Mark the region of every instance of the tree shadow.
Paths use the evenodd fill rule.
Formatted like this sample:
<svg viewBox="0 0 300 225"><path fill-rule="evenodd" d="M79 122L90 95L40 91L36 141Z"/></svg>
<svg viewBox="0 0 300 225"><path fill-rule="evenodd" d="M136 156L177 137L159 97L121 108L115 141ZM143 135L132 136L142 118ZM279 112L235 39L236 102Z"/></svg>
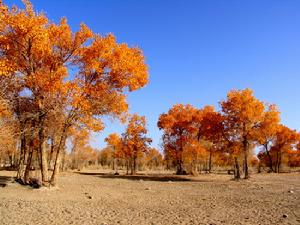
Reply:
<svg viewBox="0 0 300 225"><path fill-rule="evenodd" d="M1 168L0 166L0 171L15 171L18 169L14 166L2 166Z"/></svg>
<svg viewBox="0 0 300 225"><path fill-rule="evenodd" d="M0 189L1 187L5 187L8 185L6 184L10 182L12 178L8 176L0 176Z"/></svg>
<svg viewBox="0 0 300 225"><path fill-rule="evenodd" d="M79 172L75 172L81 175L85 175L96 176L100 178L109 179L123 179L135 181L148 181L167 182L211 182L207 180L198 180L188 177L185 176L185 177L178 175L170 175L154 174L150 174L144 175L146 174L126 175L117 175L106 173L97 173Z"/></svg>

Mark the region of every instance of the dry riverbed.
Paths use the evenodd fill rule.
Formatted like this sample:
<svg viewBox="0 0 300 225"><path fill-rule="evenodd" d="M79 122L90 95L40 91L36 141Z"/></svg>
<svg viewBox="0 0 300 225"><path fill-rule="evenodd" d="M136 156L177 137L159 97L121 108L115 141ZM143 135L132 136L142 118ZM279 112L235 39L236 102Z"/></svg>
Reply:
<svg viewBox="0 0 300 225"><path fill-rule="evenodd" d="M110 175L99 171L85 171L81 174L68 172L61 174L58 188L50 188L32 189L12 182L13 172L0 171L0 183L8 185L0 188L0 225L13 224L43 224L126 224L130 225L139 224L228 224L247 224L252 225L257 224L300 224L300 174L256 174L248 181L232 181L231 176L211 174L197 177L164 175L144 175L131 177Z"/></svg>

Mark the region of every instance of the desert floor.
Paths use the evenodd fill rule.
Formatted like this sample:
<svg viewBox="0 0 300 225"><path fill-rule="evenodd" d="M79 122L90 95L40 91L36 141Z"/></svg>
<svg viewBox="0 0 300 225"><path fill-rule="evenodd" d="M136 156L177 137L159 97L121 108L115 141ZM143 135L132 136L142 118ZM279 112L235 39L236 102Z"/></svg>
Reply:
<svg viewBox="0 0 300 225"><path fill-rule="evenodd" d="M48 188L34 189L17 184L12 180L13 172L0 171L0 183L6 183L6 187L0 187L0 225L11 224L60 224L130 224L165 224L249 224L253 225L264 224L300 224L300 174L254 174L249 181L232 181L230 175L203 174L198 177L163 175L143 175L130 177L121 175L116 176L98 171L85 171L81 174L69 172L61 174L58 188Z"/></svg>

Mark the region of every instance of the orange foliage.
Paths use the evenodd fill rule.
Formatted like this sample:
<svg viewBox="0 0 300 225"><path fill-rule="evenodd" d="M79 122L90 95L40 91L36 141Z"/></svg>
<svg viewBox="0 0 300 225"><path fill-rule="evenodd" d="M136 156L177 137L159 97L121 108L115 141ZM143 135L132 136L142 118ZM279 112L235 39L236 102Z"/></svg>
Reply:
<svg viewBox="0 0 300 225"><path fill-rule="evenodd" d="M300 151L299 149L297 150L289 150L288 153L288 163L290 167L300 167Z"/></svg>
<svg viewBox="0 0 300 225"><path fill-rule="evenodd" d="M172 159L175 163L177 167L177 173L179 174L183 172L183 152L185 144L193 137L195 138L198 129L196 125L196 119L199 119L200 115L198 110L191 105L187 105L177 104L172 107L167 113L160 115L158 122L158 126L161 131L162 129L164 133L163 136L163 142L165 154L167 158Z"/></svg>
<svg viewBox="0 0 300 225"><path fill-rule="evenodd" d="M148 145L153 141L145 135L147 135L146 123L146 119L144 116L140 116L136 114L133 114L130 119L125 132L123 135L122 140L122 146L121 151L118 155L127 160L131 167L131 174L136 174L137 160L142 157L142 153L144 153L148 151Z"/></svg>
<svg viewBox="0 0 300 225"><path fill-rule="evenodd" d="M237 150L236 154L243 153L244 159L245 178L249 178L248 167L248 163L249 147L255 142L257 138L257 131L259 124L263 117L265 108L264 103L257 99L253 95L253 91L249 89L244 90L234 90L229 92L226 100L221 102L222 111L224 114L225 119L224 121L225 129L227 133L227 139L234 143L237 143L241 145L241 148L234 148ZM239 153L239 149L243 151Z"/></svg>
<svg viewBox="0 0 300 225"><path fill-rule="evenodd" d="M24 0L25 9L21 9L15 6L11 9L0 0L0 80L6 79L8 84L13 80L17 81L13 89L8 89L8 95L14 102L29 101L24 110L19 108L17 103L12 110L18 117L20 125L28 119L35 120L39 128L39 149L42 160L42 175L44 183L48 181L47 155L44 145L48 124L44 121L49 121L57 115L61 116L58 126L59 146L56 147L57 157L51 182L55 183L55 174L57 174L60 162L60 153L65 146L66 137L70 128L75 125L95 131L101 131L104 127L102 120L103 116L109 116L118 118L124 121L128 108L125 93L139 89L148 84L148 70L141 50L137 48L132 48L123 43L118 43L113 35L101 36L92 32L86 25L82 24L77 32L73 32L65 17L57 24L48 19L45 14L35 12L32 5L28 0ZM22 97L20 93L27 93ZM24 113L30 111L31 113Z"/></svg>
<svg viewBox="0 0 300 225"><path fill-rule="evenodd" d="M113 157L116 158L121 157L118 155L122 150L122 141L121 137L117 134L115 133L110 134L107 138L105 138L106 143L107 141L108 147L112 147L113 149Z"/></svg>
<svg viewBox="0 0 300 225"><path fill-rule="evenodd" d="M212 108L208 111L205 107L202 112L202 118L200 122L199 134L198 139L201 137L212 142L216 143L222 140L223 124L224 118L221 113L217 112Z"/></svg>
<svg viewBox="0 0 300 225"><path fill-rule="evenodd" d="M269 105L266 110L264 114L263 118L259 125L259 129L257 130L256 131L256 136L258 144L262 145L264 148L265 153L266 151L266 159L264 158L262 152L260 155L261 159L268 160L268 165L270 169L270 171L273 171L273 163L274 161L270 153L270 149L276 138L277 133L280 128L279 124L280 120L280 113L276 106L274 105Z"/></svg>
<svg viewBox="0 0 300 225"><path fill-rule="evenodd" d="M156 168L157 168L163 164L163 158L161 154L157 149L153 148L149 148L147 152L146 153L145 158L144 160L147 167L151 169Z"/></svg>
<svg viewBox="0 0 300 225"><path fill-rule="evenodd" d="M81 130L75 129L74 128L70 130L71 144L71 154L70 154L72 161L71 167L74 169L81 169L85 166L89 165L90 164L95 164L97 159L97 152L89 145L90 137L90 133L89 131L85 129Z"/></svg>
<svg viewBox="0 0 300 225"><path fill-rule="evenodd" d="M280 172L281 166L282 163L284 158L286 157L290 150L295 148L299 141L299 135L295 130L291 130L291 129L283 125L280 125L276 133L276 138L274 143L270 151L270 153L274 155L276 159L276 165L275 170L276 172Z"/></svg>

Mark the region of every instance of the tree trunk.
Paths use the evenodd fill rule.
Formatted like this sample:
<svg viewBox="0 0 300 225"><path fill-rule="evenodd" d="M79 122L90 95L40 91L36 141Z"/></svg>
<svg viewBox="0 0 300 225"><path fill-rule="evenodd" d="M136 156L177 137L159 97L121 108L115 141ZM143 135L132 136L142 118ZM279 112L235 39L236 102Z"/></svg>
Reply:
<svg viewBox="0 0 300 225"><path fill-rule="evenodd" d="M248 143L246 139L245 138L243 142L244 156L244 179L249 179L248 164Z"/></svg>
<svg viewBox="0 0 300 225"><path fill-rule="evenodd" d="M129 172L129 159L127 159L126 162L126 173L128 176Z"/></svg>
<svg viewBox="0 0 300 225"><path fill-rule="evenodd" d="M192 163L191 167L192 165L191 170L191 174L195 176L198 175L197 165L197 163L198 165L197 160L193 160Z"/></svg>
<svg viewBox="0 0 300 225"><path fill-rule="evenodd" d="M180 142L180 150L179 148L180 152L178 153L177 151L177 169L176 174L178 175L182 175L183 173L183 167L182 163L183 165L182 155L184 148L183 142L181 140ZM180 133L180 137L183 133L183 132L181 129Z"/></svg>
<svg viewBox="0 0 300 225"><path fill-rule="evenodd" d="M115 159L113 159L112 168L113 171L115 171Z"/></svg>
<svg viewBox="0 0 300 225"><path fill-rule="evenodd" d="M182 160L179 159L177 162L177 169L176 174L178 175L182 175L183 173Z"/></svg>
<svg viewBox="0 0 300 225"><path fill-rule="evenodd" d="M269 151L268 146L268 144L265 144L264 146L269 160L269 164L270 172L271 172L275 171L273 169L273 165L272 158Z"/></svg>
<svg viewBox="0 0 300 225"><path fill-rule="evenodd" d="M29 154L27 158L27 163L25 171L24 180L24 181L27 185L29 181L30 169L31 171L31 164L34 150L32 145L29 150Z"/></svg>
<svg viewBox="0 0 300 225"><path fill-rule="evenodd" d="M34 150L34 141L35 133L36 132L32 131L30 137L29 144L29 148L27 160L26 167L24 175L24 180L25 184L28 184L29 182L29 178L31 167L32 161ZM32 121L31 127L35 127L35 121Z"/></svg>
<svg viewBox="0 0 300 225"><path fill-rule="evenodd" d="M133 160L132 170L131 174L134 175L136 174L136 168L137 164L136 166L137 157L135 156L134 155Z"/></svg>
<svg viewBox="0 0 300 225"><path fill-rule="evenodd" d="M23 182L24 172L25 172L24 169L25 158L26 144L25 127L25 123L21 118L20 104L19 99L17 94L16 93L15 97L17 100L17 105L16 103L17 109L16 114L19 122L21 135L20 136L20 155L18 163L17 181L18 180L22 182Z"/></svg>
<svg viewBox="0 0 300 225"><path fill-rule="evenodd" d="M117 158L114 158L114 168L115 172L118 172L118 163Z"/></svg>
<svg viewBox="0 0 300 225"><path fill-rule="evenodd" d="M14 159L13 155L10 155L9 157L10 167L12 167L14 163Z"/></svg>
<svg viewBox="0 0 300 225"><path fill-rule="evenodd" d="M212 149L210 149L209 160L209 165L208 172L210 173L212 169Z"/></svg>
<svg viewBox="0 0 300 225"><path fill-rule="evenodd" d="M275 172L278 173L279 173L279 149L276 154L276 159Z"/></svg>
<svg viewBox="0 0 300 225"><path fill-rule="evenodd" d="M129 161L130 172L131 176L133 173L133 162L131 161L133 161L131 157Z"/></svg>
<svg viewBox="0 0 300 225"><path fill-rule="evenodd" d="M276 171L278 173L280 173L280 170L282 158L282 153L283 152L279 151L277 153L277 163L276 168L277 166Z"/></svg>
<svg viewBox="0 0 300 225"><path fill-rule="evenodd" d="M259 161L258 168L258 173L261 173L261 163Z"/></svg>
<svg viewBox="0 0 300 225"><path fill-rule="evenodd" d="M53 172L51 178L51 182L50 180L51 185L55 186L57 183L57 179L56 179L59 173L59 170L61 162L60 149L57 149L57 150L54 166Z"/></svg>
<svg viewBox="0 0 300 225"><path fill-rule="evenodd" d="M40 162L41 168L42 181L43 183L47 183L48 181L48 165L47 156L46 145L46 141L44 133L44 128L45 114L41 112L39 116L39 128L38 132L39 142L39 149L41 160Z"/></svg>
<svg viewBox="0 0 300 225"><path fill-rule="evenodd" d="M244 152L244 162L245 172L244 179L249 179L248 163L248 152L246 152L248 151Z"/></svg>
<svg viewBox="0 0 300 225"><path fill-rule="evenodd" d="M65 126L62 132L62 133L59 144L57 150L54 166L54 168L51 179L51 183L54 187L56 185L57 181L57 177L59 173L59 170L61 162L61 152L65 146L66 139L67 135L67 126Z"/></svg>
<svg viewBox="0 0 300 225"><path fill-rule="evenodd" d="M239 163L237 157L234 157L234 179L240 180L238 179L242 178L240 176L240 168Z"/></svg>
<svg viewBox="0 0 300 225"><path fill-rule="evenodd" d="M53 157L54 151L54 145L55 147L53 138L51 138L51 145L50 149L49 160L48 167L51 168L52 166Z"/></svg>
<svg viewBox="0 0 300 225"><path fill-rule="evenodd" d="M46 145L46 141L42 139L39 139L43 142L39 144L39 147L41 159L41 167L42 181L43 183L47 183L49 178L48 173L48 165L47 156Z"/></svg>
<svg viewBox="0 0 300 225"><path fill-rule="evenodd" d="M20 156L18 166L17 179L20 180L24 181L23 178L24 180L25 166L25 160L26 144L26 140L25 133L23 130L21 133L21 137L20 152Z"/></svg>
<svg viewBox="0 0 300 225"><path fill-rule="evenodd" d="M66 154L65 150L63 150L62 157L61 170L64 171L65 171L65 156Z"/></svg>

